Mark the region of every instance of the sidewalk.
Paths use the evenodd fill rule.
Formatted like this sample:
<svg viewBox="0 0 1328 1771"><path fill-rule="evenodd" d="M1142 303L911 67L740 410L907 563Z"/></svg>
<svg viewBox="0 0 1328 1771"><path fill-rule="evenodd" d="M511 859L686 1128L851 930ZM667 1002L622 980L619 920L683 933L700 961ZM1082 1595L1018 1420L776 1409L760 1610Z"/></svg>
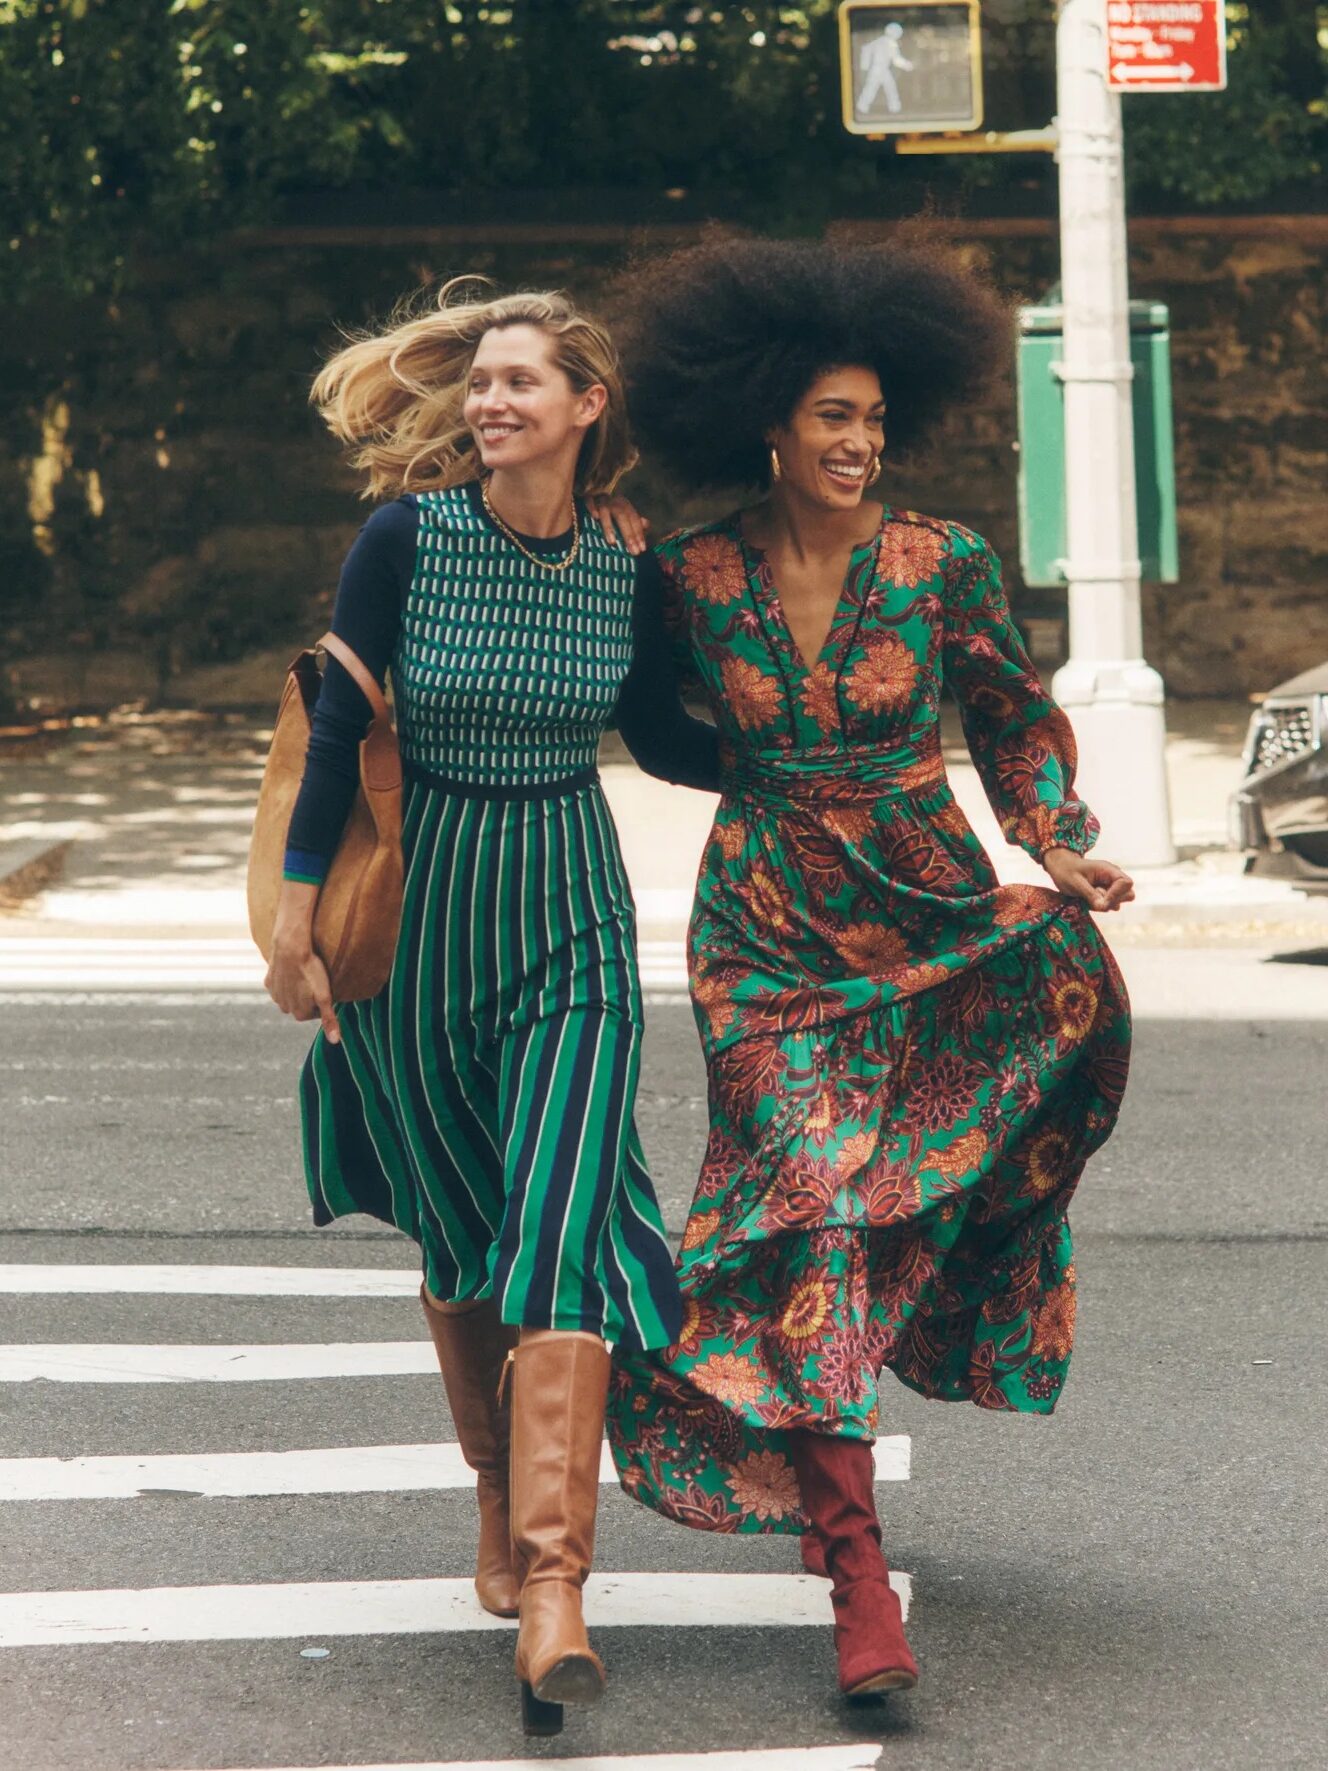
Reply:
<svg viewBox="0 0 1328 1771"><path fill-rule="evenodd" d="M0 937L11 952L15 942L81 938L242 942L246 936L244 888L248 835L268 735L261 723L241 715L166 714L149 718L131 715L38 740L6 745L0 755L0 880L10 861L68 846L50 865L61 874L8 914L0 914ZM1242 702L1180 702L1169 710L1168 762L1175 834L1181 858L1174 867L1137 871L1138 901L1110 919L1114 944L1328 947L1328 900L1308 898L1286 884L1243 877L1240 857L1225 848L1226 800L1237 781L1248 710ZM644 957L676 952L685 929L698 862L709 826L713 800L644 777L613 739L604 747L603 774L637 901ZM947 759L954 790L1004 880L1045 882L1035 863L1003 842L957 733L947 732Z"/></svg>

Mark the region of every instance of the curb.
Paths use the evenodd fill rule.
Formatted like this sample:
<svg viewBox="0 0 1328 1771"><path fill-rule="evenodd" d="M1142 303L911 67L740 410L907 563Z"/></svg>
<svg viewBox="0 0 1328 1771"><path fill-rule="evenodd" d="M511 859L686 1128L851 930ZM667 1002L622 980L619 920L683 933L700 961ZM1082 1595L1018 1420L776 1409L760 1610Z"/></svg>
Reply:
<svg viewBox="0 0 1328 1771"><path fill-rule="evenodd" d="M73 838L36 838L0 844L0 913L10 912L55 884L61 876Z"/></svg>

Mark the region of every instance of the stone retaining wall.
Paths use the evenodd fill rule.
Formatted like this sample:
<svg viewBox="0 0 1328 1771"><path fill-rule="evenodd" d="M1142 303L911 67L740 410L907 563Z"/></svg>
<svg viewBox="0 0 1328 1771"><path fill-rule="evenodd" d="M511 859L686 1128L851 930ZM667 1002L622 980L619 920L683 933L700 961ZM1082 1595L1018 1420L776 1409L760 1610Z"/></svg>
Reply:
<svg viewBox="0 0 1328 1771"><path fill-rule="evenodd" d="M478 268L507 283L559 284L593 301L623 255L664 237L629 239L620 227L294 230L232 239L205 257L161 258L119 308L10 317L0 341L6 419L0 432L0 621L11 694L94 705L139 696L269 697L273 658L317 627L329 604L339 561L361 517L353 483L305 404L309 378L341 326L362 326L423 280ZM1255 693L1328 653L1328 535L1324 264L1328 218L1144 219L1132 224L1132 292L1171 306L1183 582L1146 590L1147 652L1176 696ZM1005 558L1013 601L1021 617L1056 616L1056 593L1025 591L1017 574L1012 389L1006 384L953 428L931 457L891 476L890 501L961 519L989 536ZM1055 238L1049 223L985 221L960 227L959 236L1020 298L1037 299L1055 278ZM708 513L676 504L644 468L629 488L661 528Z"/></svg>

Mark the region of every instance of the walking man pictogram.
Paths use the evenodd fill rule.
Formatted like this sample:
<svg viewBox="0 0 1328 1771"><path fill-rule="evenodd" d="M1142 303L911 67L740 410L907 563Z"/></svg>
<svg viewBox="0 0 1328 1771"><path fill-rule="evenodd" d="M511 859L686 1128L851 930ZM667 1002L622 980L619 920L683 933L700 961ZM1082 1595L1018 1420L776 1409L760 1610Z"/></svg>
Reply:
<svg viewBox="0 0 1328 1771"><path fill-rule="evenodd" d="M876 39L864 45L860 55L860 64L865 80L858 99L858 113L865 116L876 102L879 95L884 94L887 109L893 115L901 111L902 103L895 70L912 71L914 65L902 53L903 26L897 22L890 22Z"/></svg>

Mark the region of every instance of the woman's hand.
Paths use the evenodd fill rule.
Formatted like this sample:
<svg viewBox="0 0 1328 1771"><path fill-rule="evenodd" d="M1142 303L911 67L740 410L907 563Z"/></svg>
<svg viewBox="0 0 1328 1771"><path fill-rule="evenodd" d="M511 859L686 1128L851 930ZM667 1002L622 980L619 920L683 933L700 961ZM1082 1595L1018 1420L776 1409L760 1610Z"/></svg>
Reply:
<svg viewBox="0 0 1328 1771"><path fill-rule="evenodd" d="M649 524L637 511L631 501L619 495L597 495L587 499L587 506L593 518L599 522L606 540L612 545L625 545L630 554L639 555L646 550Z"/></svg>
<svg viewBox="0 0 1328 1771"><path fill-rule="evenodd" d="M1133 881L1121 868L1107 861L1094 859L1062 846L1045 850L1042 856L1042 864L1058 890L1067 896L1081 898L1093 911L1104 912L1114 911L1135 897Z"/></svg>
<svg viewBox="0 0 1328 1771"><path fill-rule="evenodd" d="M312 923L319 887L288 880L282 887L274 931L272 955L264 985L279 1009L301 1022L320 1020L325 1037L333 1044L340 1043L340 1028L333 1006L330 983L326 968L312 946Z"/></svg>
<svg viewBox="0 0 1328 1771"><path fill-rule="evenodd" d="M330 1044L340 1042L339 1024L333 1007L329 978L324 964L312 948L276 940L264 985L278 1008L301 1023L319 1019L324 1033Z"/></svg>

